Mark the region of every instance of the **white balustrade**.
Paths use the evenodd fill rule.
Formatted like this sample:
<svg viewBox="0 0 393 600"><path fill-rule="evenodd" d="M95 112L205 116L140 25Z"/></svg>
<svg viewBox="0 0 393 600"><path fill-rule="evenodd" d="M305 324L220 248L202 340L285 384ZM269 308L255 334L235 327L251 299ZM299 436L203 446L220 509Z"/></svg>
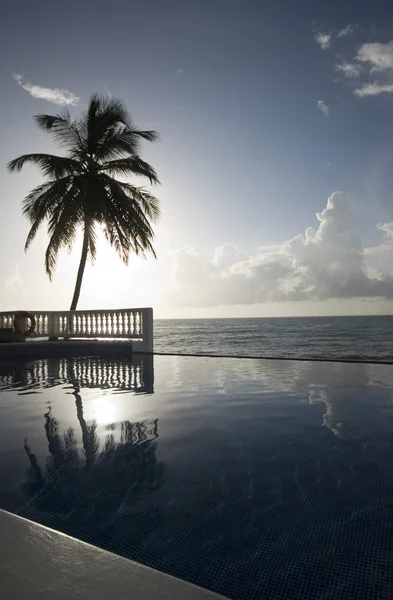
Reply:
<svg viewBox="0 0 393 600"><path fill-rule="evenodd" d="M69 339L97 339L104 338L132 340L135 344L134 349L139 352L153 352L153 308L138 308L132 309L77 311L29 311L34 315L36 322L35 330L31 337L36 338L46 337L50 339L64 338ZM13 321L17 310L7 312L0 312L0 328L13 328Z"/></svg>

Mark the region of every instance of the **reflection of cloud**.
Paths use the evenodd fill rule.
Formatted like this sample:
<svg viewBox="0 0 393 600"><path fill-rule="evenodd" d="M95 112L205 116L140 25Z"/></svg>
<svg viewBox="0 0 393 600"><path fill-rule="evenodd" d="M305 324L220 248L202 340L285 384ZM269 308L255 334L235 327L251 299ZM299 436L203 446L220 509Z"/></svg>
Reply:
<svg viewBox="0 0 393 600"><path fill-rule="evenodd" d="M225 396L231 405L237 403L245 410L253 410L258 403L262 406L265 402L271 402L273 406L282 405L285 416L288 408L298 401L304 404L321 405L321 419L320 424L328 428L333 434L344 438L359 439L366 428L379 427L386 411L391 410L393 416L393 368L388 366L359 363L335 363L307 361L248 359L203 358L193 359L182 357L169 357L164 363L159 363L159 368L163 369L170 390L180 394L203 396L202 390L206 391L206 403L213 406L214 395ZM187 390L183 385L187 380Z"/></svg>
<svg viewBox="0 0 393 600"><path fill-rule="evenodd" d="M323 403L325 407L325 412L323 416L323 424L327 427L336 435L343 437L355 439L361 436L365 427L371 428L373 423L379 423L382 415L388 408L393 398L393 368L386 366L368 364L322 363L307 363L307 367L296 380L295 385L299 392L306 393L306 398L302 401L311 404Z"/></svg>

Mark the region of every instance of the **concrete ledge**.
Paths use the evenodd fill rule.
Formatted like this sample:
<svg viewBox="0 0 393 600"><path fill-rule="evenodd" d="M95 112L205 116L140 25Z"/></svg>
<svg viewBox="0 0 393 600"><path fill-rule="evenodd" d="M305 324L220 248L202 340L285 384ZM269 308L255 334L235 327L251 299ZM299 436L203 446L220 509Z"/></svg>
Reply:
<svg viewBox="0 0 393 600"><path fill-rule="evenodd" d="M32 600L48 598L59 600L67 600L77 597L81 600L129 600L136 598L143 600L221 600L225 598L139 564L91 546L85 543L22 518L0 510L0 566L1 596L2 600Z"/></svg>
<svg viewBox="0 0 393 600"><path fill-rule="evenodd" d="M133 350L133 342L129 341L120 341L76 340L64 341L66 340L50 341L43 340L31 341L26 341L22 343L8 343L0 344L0 360L12 360L16 359L25 360L33 360L51 358L66 358L92 356L96 356L112 358L127 358L132 356Z"/></svg>

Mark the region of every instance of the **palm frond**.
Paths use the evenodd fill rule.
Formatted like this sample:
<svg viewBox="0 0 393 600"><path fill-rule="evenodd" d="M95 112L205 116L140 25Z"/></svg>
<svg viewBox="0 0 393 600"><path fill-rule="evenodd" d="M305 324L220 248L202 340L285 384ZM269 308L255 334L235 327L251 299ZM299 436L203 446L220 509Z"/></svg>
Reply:
<svg viewBox="0 0 393 600"><path fill-rule="evenodd" d="M83 204L80 200L84 193L79 182L70 187L63 199L63 202L56 207L51 213L48 225L48 232L50 236L50 240L45 255L45 266L48 277L51 281L56 264L59 250L63 247L69 247L75 240L78 226L82 224L84 220L84 208Z"/></svg>
<svg viewBox="0 0 393 600"><path fill-rule="evenodd" d="M107 190L111 197L112 209L116 210L130 232L139 236L147 235L148 236L154 237L153 231L147 217L137 202L125 193L117 180L116 180L107 176L106 181Z"/></svg>
<svg viewBox="0 0 393 600"><path fill-rule="evenodd" d="M42 201L41 199L45 193L52 189L52 187L59 183L58 181L49 181L42 184L33 189L25 198L22 202L23 214L31 221L33 221L35 217L34 209L38 201Z"/></svg>
<svg viewBox="0 0 393 600"><path fill-rule="evenodd" d="M123 215L118 209L116 205L116 200L113 196L109 186L106 190L107 198L107 202L103 217L104 231L106 239L115 250L122 261L126 264L128 264L129 256L130 252L134 249L129 231L128 230L128 224Z"/></svg>
<svg viewBox="0 0 393 600"><path fill-rule="evenodd" d="M130 248L136 255L140 254L144 255L145 251L149 251L155 256L155 252L151 243L154 238L154 233L149 222L139 204L131 199L123 190L116 180L108 177L106 179L108 193L111 199L111 213L116 215L117 220L119 224L130 244ZM105 223L110 217L110 213L105 215Z"/></svg>
<svg viewBox="0 0 393 600"><path fill-rule="evenodd" d="M99 109L98 113L102 125L111 126L120 123L127 127L131 125L131 118L124 104L120 99L113 97L112 98L106 97L101 97L99 100Z"/></svg>
<svg viewBox="0 0 393 600"><path fill-rule="evenodd" d="M87 138L87 143L88 153L92 155L96 155L102 142L107 138L108 134L112 129L116 130L119 126L123 126L127 127L130 123L130 118L124 104L118 99L102 98L97 95L93 95L90 101L86 117L85 118Z"/></svg>
<svg viewBox="0 0 393 600"><path fill-rule="evenodd" d="M81 171L81 166L79 162L70 158L46 154L25 154L11 161L7 164L7 168L11 172L15 171L19 172L27 162L37 166L44 176L58 179Z"/></svg>
<svg viewBox="0 0 393 600"><path fill-rule="evenodd" d="M120 225L117 220L113 215L111 218L105 220L105 224L104 233L106 238L110 245L114 248L116 252L123 262L123 263L127 265L129 260L129 255L131 248L131 244L129 239L122 230Z"/></svg>
<svg viewBox="0 0 393 600"><path fill-rule="evenodd" d="M45 131L53 133L55 138L60 145L75 149L83 150L84 146L76 122L72 122L69 111L65 110L63 115L52 115L40 114L35 116L35 120L38 126Z"/></svg>
<svg viewBox="0 0 393 600"><path fill-rule="evenodd" d="M93 262L96 260L96 256L97 250L96 251L97 236L93 220L89 220L88 225L88 250L91 261Z"/></svg>
<svg viewBox="0 0 393 600"><path fill-rule="evenodd" d="M154 142L159 140L159 133L153 130L140 130L135 128L124 132L125 135L135 135L144 139L150 142Z"/></svg>
<svg viewBox="0 0 393 600"><path fill-rule="evenodd" d="M153 221L157 221L160 216L159 200L149 192L143 188L134 186L125 182L117 181L117 182L121 187L126 194L130 198L135 202L138 202L143 211L149 219Z"/></svg>
<svg viewBox="0 0 393 600"><path fill-rule="evenodd" d="M148 178L151 183L159 184L157 173L154 168L138 156L131 156L127 158L123 158L103 163L100 168L101 171L105 171L113 175L134 175Z"/></svg>
<svg viewBox="0 0 393 600"><path fill-rule="evenodd" d="M138 154L141 138L151 142L158 140L158 133L154 131L142 131L133 126L128 127L113 127L109 129L106 136L104 137L96 150L96 157L100 160L104 160L106 161L131 155L133 156Z"/></svg>
<svg viewBox="0 0 393 600"><path fill-rule="evenodd" d="M70 176L58 181L51 181L37 187L23 200L23 214L28 218L32 225L27 237L25 245L25 251L27 250L34 238L39 228L45 219L49 218L51 214L55 209L63 200L72 182Z"/></svg>
<svg viewBox="0 0 393 600"><path fill-rule="evenodd" d="M68 244L76 239L77 227L78 223L76 219L65 219L63 215L60 215L57 226L54 229L49 241L45 255L45 270L50 280L52 280L53 272L56 266L59 250L63 247L67 247Z"/></svg>

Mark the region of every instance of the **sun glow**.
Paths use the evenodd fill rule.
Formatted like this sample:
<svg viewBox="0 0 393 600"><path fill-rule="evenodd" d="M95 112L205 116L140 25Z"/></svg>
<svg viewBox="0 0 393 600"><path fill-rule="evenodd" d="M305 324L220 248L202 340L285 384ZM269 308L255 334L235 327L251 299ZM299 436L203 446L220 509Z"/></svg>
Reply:
<svg viewBox="0 0 393 600"><path fill-rule="evenodd" d="M102 396L94 401L93 410L93 419L100 425L106 425L111 423L116 422L117 415L117 411L115 407L111 398Z"/></svg>

